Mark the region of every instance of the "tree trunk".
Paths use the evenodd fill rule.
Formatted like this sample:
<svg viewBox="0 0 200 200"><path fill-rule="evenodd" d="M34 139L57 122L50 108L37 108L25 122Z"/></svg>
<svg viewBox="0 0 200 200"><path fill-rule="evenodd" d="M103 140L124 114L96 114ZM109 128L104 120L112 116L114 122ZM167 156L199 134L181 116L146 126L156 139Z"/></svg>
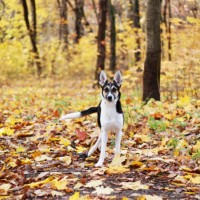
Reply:
<svg viewBox="0 0 200 200"><path fill-rule="evenodd" d="M37 27L36 13L36 9L35 0L31 0L30 2L32 18L32 27L30 24L28 16L29 14L28 8L26 0L22 0L22 4L24 13L24 18L26 25L28 32L29 30L29 35L32 47L32 51L34 55L34 63L36 64L37 70L37 74L39 78L42 72L42 69L40 57L37 47L37 40L36 38L37 34L36 25Z"/></svg>
<svg viewBox="0 0 200 200"><path fill-rule="evenodd" d="M105 61L106 47L105 43L106 29L106 22L107 4L107 0L99 0L99 16L98 33L97 43L98 45L98 50L97 61L95 75L95 79L98 80L100 71L105 69Z"/></svg>
<svg viewBox="0 0 200 200"><path fill-rule="evenodd" d="M138 32L138 30L140 27L140 23L139 6L139 1L137 0L130 0L131 9L130 16L130 17L133 22L133 26L135 29L135 33L137 48L135 51L135 59L136 63L141 60L141 56L140 49L141 49L140 40Z"/></svg>
<svg viewBox="0 0 200 200"><path fill-rule="evenodd" d="M58 4L60 11L60 20L59 35L60 42L63 41L64 43L64 50L66 50L68 46L68 33L69 33L68 29L67 14L67 1L65 0L61 0L61 2L58 0Z"/></svg>
<svg viewBox="0 0 200 200"><path fill-rule="evenodd" d="M172 18L171 7L171 1L170 0L166 0L168 1L168 16L169 14L168 21L168 58L170 62L172 60L171 51L171 23L170 19Z"/></svg>
<svg viewBox="0 0 200 200"><path fill-rule="evenodd" d="M167 39L167 48L168 60L170 61L172 60L171 51L171 23L170 19L172 18L171 7L171 1L169 0L165 0L164 8L163 13L163 17L162 21L164 22L166 31ZM162 42L163 44L163 41Z"/></svg>
<svg viewBox="0 0 200 200"><path fill-rule="evenodd" d="M83 15L84 0L75 0L75 18L76 16L75 21L75 28L76 32L75 43L78 43L80 38L82 37L83 33L83 29L82 20L84 16Z"/></svg>
<svg viewBox="0 0 200 200"><path fill-rule="evenodd" d="M147 43L146 58L144 66L143 83L143 101L147 102L149 99L153 98L156 100L160 100L160 77L161 55L161 46L160 31L160 27L161 7L160 0L147 0L146 17L146 33Z"/></svg>
<svg viewBox="0 0 200 200"><path fill-rule="evenodd" d="M116 68L116 35L115 18L115 8L112 4L111 0L109 0L109 9L110 25L110 70L114 72Z"/></svg>

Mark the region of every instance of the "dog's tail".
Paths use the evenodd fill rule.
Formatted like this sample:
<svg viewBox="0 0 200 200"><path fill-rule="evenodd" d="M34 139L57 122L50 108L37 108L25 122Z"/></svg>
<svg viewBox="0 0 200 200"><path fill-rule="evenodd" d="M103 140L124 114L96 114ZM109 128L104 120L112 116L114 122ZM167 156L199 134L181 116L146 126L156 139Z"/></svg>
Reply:
<svg viewBox="0 0 200 200"><path fill-rule="evenodd" d="M59 120L72 119L73 119L81 117L95 113L98 111L98 107L92 107L88 109L80 112L76 112L72 113L62 116Z"/></svg>

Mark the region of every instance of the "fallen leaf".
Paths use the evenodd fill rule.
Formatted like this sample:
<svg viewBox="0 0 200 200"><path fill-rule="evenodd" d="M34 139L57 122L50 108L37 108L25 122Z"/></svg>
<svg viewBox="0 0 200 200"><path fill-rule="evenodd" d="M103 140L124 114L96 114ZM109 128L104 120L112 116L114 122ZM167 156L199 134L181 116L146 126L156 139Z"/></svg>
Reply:
<svg viewBox="0 0 200 200"><path fill-rule="evenodd" d="M142 184L141 185L141 181L138 181L134 182L123 182L119 185L122 185L122 188L125 189L137 190L142 189L148 189L149 187L149 186Z"/></svg>
<svg viewBox="0 0 200 200"><path fill-rule="evenodd" d="M11 184L9 183L5 183L1 185L0 186L0 194L3 195L7 195L8 194L8 190L11 188Z"/></svg>
<svg viewBox="0 0 200 200"><path fill-rule="evenodd" d="M71 161L71 157L69 156L65 156L63 157L59 157L58 159L63 162L67 165L70 165Z"/></svg>
<svg viewBox="0 0 200 200"><path fill-rule="evenodd" d="M106 173L111 175L112 174L121 174L127 172L129 172L131 170L126 167L128 166L109 166L109 168L105 171Z"/></svg>
<svg viewBox="0 0 200 200"><path fill-rule="evenodd" d="M108 195L112 193L113 192L115 191L113 189L109 187L105 187L105 188L102 186L98 187L96 187L96 190L91 193L93 193L99 195Z"/></svg>
<svg viewBox="0 0 200 200"><path fill-rule="evenodd" d="M117 154L113 159L111 164L109 165L112 166L121 166L124 161L126 161L127 157L126 159L126 156L121 156L120 158L120 154Z"/></svg>
<svg viewBox="0 0 200 200"><path fill-rule="evenodd" d="M142 166L144 164L140 161L132 161L130 165L131 166L135 168L138 168Z"/></svg>
<svg viewBox="0 0 200 200"><path fill-rule="evenodd" d="M60 143L61 144L65 146L66 147L70 145L72 143L66 138L61 138Z"/></svg>
<svg viewBox="0 0 200 200"><path fill-rule="evenodd" d="M69 199L70 200L79 200L80 198L80 196L79 192L75 192Z"/></svg>
<svg viewBox="0 0 200 200"><path fill-rule="evenodd" d="M8 127L4 127L0 129L0 136L6 135L11 136L14 134L14 129L12 129Z"/></svg>
<svg viewBox="0 0 200 200"><path fill-rule="evenodd" d="M56 196L63 196L64 195L63 192L53 190L52 189L51 194L53 197Z"/></svg>
<svg viewBox="0 0 200 200"><path fill-rule="evenodd" d="M48 161L52 160L52 158L46 155L42 155L37 157L36 156L35 161L43 161L47 160Z"/></svg>
<svg viewBox="0 0 200 200"><path fill-rule="evenodd" d="M40 197L48 195L48 192L44 190L40 189L38 189L34 191L35 194Z"/></svg>
<svg viewBox="0 0 200 200"><path fill-rule="evenodd" d="M147 200L161 200L164 198L154 195L143 195L138 198L136 199L138 200L142 199Z"/></svg>
<svg viewBox="0 0 200 200"><path fill-rule="evenodd" d="M51 180L51 183L55 189L59 190L63 190L67 188L66 187L68 183L67 177L65 177L61 179L58 178Z"/></svg>
<svg viewBox="0 0 200 200"><path fill-rule="evenodd" d="M30 188L34 188L45 184L48 183L50 183L53 178L54 177L49 176L51 177L49 177L44 180L31 183L27 184L25 184L25 186L29 186Z"/></svg>
<svg viewBox="0 0 200 200"><path fill-rule="evenodd" d="M102 185L104 183L100 180L92 180L86 184L85 187L86 187L93 188L91 187L96 188L98 186Z"/></svg>
<svg viewBox="0 0 200 200"><path fill-rule="evenodd" d="M18 153L25 152L26 150L27 149L22 146L18 146L16 149L17 154Z"/></svg>
<svg viewBox="0 0 200 200"><path fill-rule="evenodd" d="M85 140L87 136L85 132L84 131L80 131L77 127L76 131L76 135L77 133L78 138L80 141L84 141Z"/></svg>

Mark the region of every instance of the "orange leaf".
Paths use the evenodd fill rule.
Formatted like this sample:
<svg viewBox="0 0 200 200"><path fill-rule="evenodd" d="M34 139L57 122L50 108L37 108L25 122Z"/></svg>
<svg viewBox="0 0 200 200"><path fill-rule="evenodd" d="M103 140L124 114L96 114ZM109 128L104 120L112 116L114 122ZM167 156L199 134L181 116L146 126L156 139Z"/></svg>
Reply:
<svg viewBox="0 0 200 200"><path fill-rule="evenodd" d="M77 133L78 138L80 141L84 141L85 140L87 135L86 134L84 131L79 131L81 130L77 128L76 131L76 135Z"/></svg>
<svg viewBox="0 0 200 200"><path fill-rule="evenodd" d="M58 109L53 112L53 117L60 117L60 114Z"/></svg>
<svg viewBox="0 0 200 200"><path fill-rule="evenodd" d="M158 120L162 118L163 116L160 112L156 112L156 113L150 115L153 117L154 117L154 119Z"/></svg>

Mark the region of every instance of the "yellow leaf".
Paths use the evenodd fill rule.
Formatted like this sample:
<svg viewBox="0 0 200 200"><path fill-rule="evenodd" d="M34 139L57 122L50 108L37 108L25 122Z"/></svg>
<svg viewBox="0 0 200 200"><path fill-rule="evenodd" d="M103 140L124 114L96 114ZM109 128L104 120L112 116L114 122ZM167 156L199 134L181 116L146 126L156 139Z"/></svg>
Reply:
<svg viewBox="0 0 200 200"><path fill-rule="evenodd" d="M188 17L186 18L189 23L196 24L200 26L200 19L192 17Z"/></svg>
<svg viewBox="0 0 200 200"><path fill-rule="evenodd" d="M125 189L137 190L142 189L148 189L149 187L149 186L141 184L141 181L137 181L135 182L123 182L119 185L122 185L122 188Z"/></svg>
<svg viewBox="0 0 200 200"><path fill-rule="evenodd" d="M4 200L11 199L9 197L11 196L4 195L2 196L0 196L0 200Z"/></svg>
<svg viewBox="0 0 200 200"><path fill-rule="evenodd" d="M178 147L183 148L187 146L188 146L188 142L185 140L184 139L180 140L180 142L178 143Z"/></svg>
<svg viewBox="0 0 200 200"><path fill-rule="evenodd" d="M122 200L130 200L126 197L123 197Z"/></svg>
<svg viewBox="0 0 200 200"><path fill-rule="evenodd" d="M185 118L183 117L179 117L175 119L180 122L184 122L185 120Z"/></svg>
<svg viewBox="0 0 200 200"><path fill-rule="evenodd" d="M128 172L131 170L129 169L125 166L109 166L109 167L105 172L108 174L121 174L127 172Z"/></svg>
<svg viewBox="0 0 200 200"><path fill-rule="evenodd" d="M192 148L194 152L200 151L200 141L197 141L197 142Z"/></svg>
<svg viewBox="0 0 200 200"><path fill-rule="evenodd" d="M14 126L16 123L20 123L24 121L23 120L19 118L15 118L14 116L10 116L10 117L6 119L6 125Z"/></svg>
<svg viewBox="0 0 200 200"><path fill-rule="evenodd" d="M190 97L188 96L183 96L185 97L180 97L179 101L178 102L178 106L185 106L189 104L190 104Z"/></svg>
<svg viewBox="0 0 200 200"><path fill-rule="evenodd" d="M132 161L130 165L136 168L137 168L143 165L143 163L139 161L133 161L133 163Z"/></svg>
<svg viewBox="0 0 200 200"><path fill-rule="evenodd" d="M78 146L76 150L78 154L79 153L82 153L86 151L86 148L82 146Z"/></svg>
<svg viewBox="0 0 200 200"><path fill-rule="evenodd" d="M22 146L18 146L16 149L17 154L18 153L25 152L26 150L27 149Z"/></svg>
<svg viewBox="0 0 200 200"><path fill-rule="evenodd" d="M79 192L75 192L69 199L70 200L79 200L80 198L80 196Z"/></svg>
<svg viewBox="0 0 200 200"><path fill-rule="evenodd" d="M183 20L179 18L171 18L170 20L173 24L178 25L182 22L183 22Z"/></svg>
<svg viewBox="0 0 200 200"><path fill-rule="evenodd" d="M50 183L53 178L54 177L49 176L51 177L49 177L44 180L31 183L27 184L25 184L25 186L29 186L30 188L34 188L38 186L43 185L47 183Z"/></svg>
<svg viewBox="0 0 200 200"><path fill-rule="evenodd" d="M179 156L180 152L179 149L175 149L173 153L175 157L176 156Z"/></svg>
<svg viewBox="0 0 200 200"><path fill-rule="evenodd" d="M55 189L59 190L63 190L67 188L66 187L68 183L67 177L63 177L65 178L58 180L58 178L55 179L51 181L52 185L56 188Z"/></svg>
<svg viewBox="0 0 200 200"><path fill-rule="evenodd" d="M161 200L164 198L154 195L143 195L141 196L145 199L143 200Z"/></svg>
<svg viewBox="0 0 200 200"><path fill-rule="evenodd" d="M27 158L25 159L20 160L22 164L31 164L32 162L32 160Z"/></svg>
<svg viewBox="0 0 200 200"><path fill-rule="evenodd" d="M191 182L191 183L196 184L200 184L200 175L198 174L193 177L192 175L187 175L183 177Z"/></svg>
<svg viewBox="0 0 200 200"><path fill-rule="evenodd" d="M0 178L1 176L2 175L4 170L6 169L5 165L4 164L0 170Z"/></svg>
<svg viewBox="0 0 200 200"><path fill-rule="evenodd" d="M13 167L13 168L17 166L17 161L18 160L11 158L9 162L8 163L9 166Z"/></svg>
<svg viewBox="0 0 200 200"><path fill-rule="evenodd" d="M9 128L10 127L3 127L5 128L1 128L0 131L0 136L6 135L10 136L14 134L14 130Z"/></svg>
<svg viewBox="0 0 200 200"><path fill-rule="evenodd" d="M120 157L120 154L117 154L113 159L111 164L109 165L114 166L121 166L123 162L127 159L126 156L124 156Z"/></svg>
<svg viewBox="0 0 200 200"><path fill-rule="evenodd" d="M61 138L60 143L61 144L67 147L68 146L70 145L70 141L69 140L65 138Z"/></svg>
<svg viewBox="0 0 200 200"><path fill-rule="evenodd" d="M143 141L141 142L149 142L150 141L150 137L148 135L142 134L136 134L135 133L134 138L139 138Z"/></svg>

